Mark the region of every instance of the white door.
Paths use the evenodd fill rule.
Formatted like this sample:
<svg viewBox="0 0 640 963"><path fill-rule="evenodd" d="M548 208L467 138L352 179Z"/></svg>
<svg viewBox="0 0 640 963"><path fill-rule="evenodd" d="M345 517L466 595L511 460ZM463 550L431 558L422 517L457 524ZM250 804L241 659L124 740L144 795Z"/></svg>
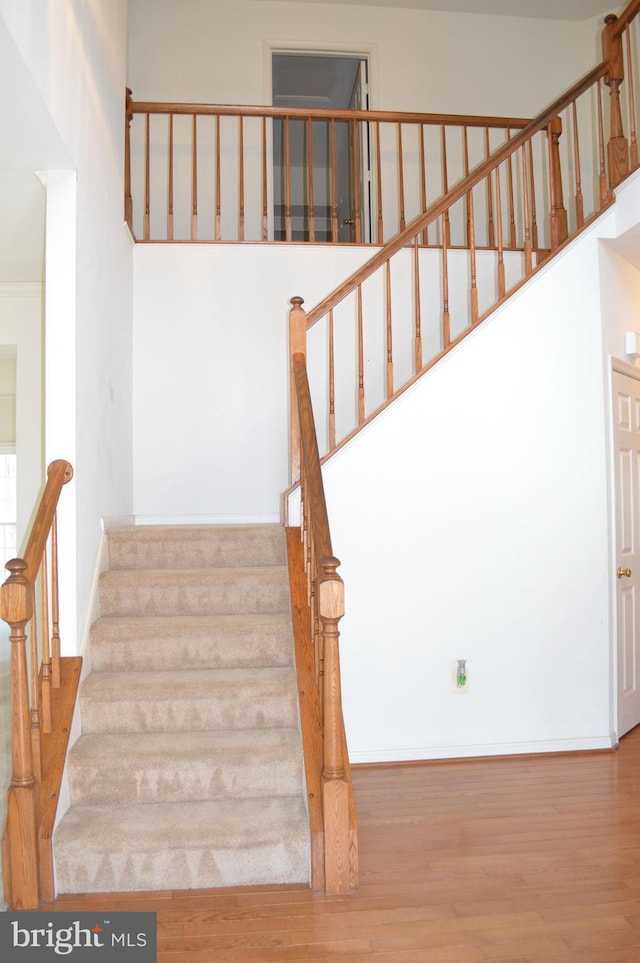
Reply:
<svg viewBox="0 0 640 963"><path fill-rule="evenodd" d="M621 736L640 722L640 381L614 369L613 376L614 478L615 483L616 539L615 570L612 574L615 580L617 597L618 697L618 735Z"/></svg>

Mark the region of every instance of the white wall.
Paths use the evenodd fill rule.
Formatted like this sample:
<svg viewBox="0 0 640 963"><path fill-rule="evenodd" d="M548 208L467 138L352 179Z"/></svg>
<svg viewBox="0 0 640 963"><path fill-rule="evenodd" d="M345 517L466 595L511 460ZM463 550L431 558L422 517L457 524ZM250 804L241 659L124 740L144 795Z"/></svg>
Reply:
<svg viewBox="0 0 640 963"><path fill-rule="evenodd" d="M41 284L8 284L0 284L0 344L16 347L16 429L17 477L17 544L20 545L27 529L33 506L43 481L42 420L43 385L42 352L43 295Z"/></svg>
<svg viewBox="0 0 640 963"><path fill-rule="evenodd" d="M554 263L326 466L325 477L334 549L341 558L347 594L347 613L342 624L343 695L351 755L355 762L608 746L611 742L609 511L597 230L593 230ZM451 673L459 658L468 659L469 694L452 692Z"/></svg>
<svg viewBox="0 0 640 963"><path fill-rule="evenodd" d="M74 463L75 514L68 524L75 526L77 551L77 619L80 626L84 621L99 538L101 517L131 513L132 491L131 408L131 326L132 266L131 244L123 224L123 114L127 0L0 0L0 13L60 137L76 175L77 216L70 212L75 231L75 296L74 313L75 361L68 357L66 375L73 383L75 397L73 417L69 418L66 401L49 392L46 399L47 430L52 430L61 446L56 457L71 457ZM67 636L66 645L75 651L75 639Z"/></svg>
<svg viewBox="0 0 640 963"><path fill-rule="evenodd" d="M303 48L372 51L372 108L396 110L531 116L596 63L596 40L599 29L596 21L568 22L500 16L474 16L394 7L269 2L242 0L129 0L129 56L128 79L135 99L240 104L271 103L270 68L266 51L270 44L298 44Z"/></svg>
<svg viewBox="0 0 640 963"><path fill-rule="evenodd" d="M288 314L290 297L303 295L308 308L364 261L370 252L360 248L212 245L138 245L135 250L134 325L134 511L141 521L155 521L159 517L190 520L280 519L280 494L288 485Z"/></svg>

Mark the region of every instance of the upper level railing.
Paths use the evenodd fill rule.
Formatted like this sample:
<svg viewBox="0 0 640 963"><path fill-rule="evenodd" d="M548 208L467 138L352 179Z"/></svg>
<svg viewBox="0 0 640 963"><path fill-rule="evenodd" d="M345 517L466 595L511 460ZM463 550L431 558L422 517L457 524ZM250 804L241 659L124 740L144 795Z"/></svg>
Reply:
<svg viewBox="0 0 640 963"><path fill-rule="evenodd" d="M125 217L137 241L296 241L383 244L433 201L528 123L526 119L374 111L134 102L130 91L126 92Z"/></svg>
<svg viewBox="0 0 640 963"><path fill-rule="evenodd" d="M71 465L62 459L49 465L47 481L33 520L24 557L10 560L5 566L10 573L0 590L0 615L10 628L12 713L11 740L12 779L8 792L7 820L2 841L3 870L5 901L15 910L37 909L42 899L53 899L53 871L50 848L57 792L42 792L43 780L51 778L51 761L44 748L57 747L60 766L65 754L53 736L58 728L65 746L69 722L56 716L56 693L61 683L58 568L56 512L62 488L74 477Z"/></svg>
<svg viewBox="0 0 640 963"><path fill-rule="evenodd" d="M612 202L616 186L638 165L636 130L637 72L640 0L633 0L621 18L607 16L603 36L603 61L434 203L308 313L306 356L321 454L327 457L449 351L536 272L549 256L582 230ZM295 450L292 454L292 480L296 479ZM436 244L425 245L427 237Z"/></svg>

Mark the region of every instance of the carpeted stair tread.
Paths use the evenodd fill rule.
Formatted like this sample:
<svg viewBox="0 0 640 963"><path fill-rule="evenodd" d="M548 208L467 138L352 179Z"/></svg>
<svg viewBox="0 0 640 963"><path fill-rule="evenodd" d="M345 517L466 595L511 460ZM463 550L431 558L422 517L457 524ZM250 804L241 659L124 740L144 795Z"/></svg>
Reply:
<svg viewBox="0 0 640 963"><path fill-rule="evenodd" d="M310 844L284 529L280 526L142 526L108 532L108 569L99 577L99 618L90 629L90 673L80 687L79 703L82 734L69 751L67 772L71 806L61 818L53 839L58 893L164 890L310 882Z"/></svg>
<svg viewBox="0 0 640 963"><path fill-rule="evenodd" d="M283 527L275 525L247 525L139 526L127 529L113 529L108 532L109 569L199 568L250 565L266 566L286 564L286 546Z"/></svg>
<svg viewBox="0 0 640 963"><path fill-rule="evenodd" d="M245 566L238 568L224 568L181 570L120 570L104 572L100 577L100 604L102 616L180 616L225 614L289 612L288 572L285 566Z"/></svg>
<svg viewBox="0 0 640 963"><path fill-rule="evenodd" d="M200 616L102 617L91 626L91 650L93 671L153 669L158 670L178 669L185 666L192 668L209 668L239 666L270 666L292 664L293 648L290 614L284 612Z"/></svg>
<svg viewBox="0 0 640 963"><path fill-rule="evenodd" d="M217 730L186 733L180 732L158 733L87 734L80 737L69 754L68 769L72 805L141 803L265 796L287 796L302 792L303 760L298 730L288 729Z"/></svg>
<svg viewBox="0 0 640 963"><path fill-rule="evenodd" d="M260 669L181 670L172 672L93 672L81 686L80 701L83 732L161 731L272 727L281 728L297 725L295 669L286 667L269 667Z"/></svg>
<svg viewBox="0 0 640 963"><path fill-rule="evenodd" d="M57 829L55 837L57 889L59 893L102 892L205 888L228 886L309 882L309 838L308 819L303 798L297 796L280 798L158 803L145 805L72 807Z"/></svg>

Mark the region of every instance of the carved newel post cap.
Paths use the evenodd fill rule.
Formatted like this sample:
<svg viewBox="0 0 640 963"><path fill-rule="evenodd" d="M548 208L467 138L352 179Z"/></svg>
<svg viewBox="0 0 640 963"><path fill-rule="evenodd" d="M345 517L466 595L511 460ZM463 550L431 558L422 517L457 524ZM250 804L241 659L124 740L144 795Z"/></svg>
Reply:
<svg viewBox="0 0 640 963"><path fill-rule="evenodd" d="M607 26L608 26L616 22L618 19L617 15L616 15L612 13L606 16L604 21Z"/></svg>
<svg viewBox="0 0 640 963"><path fill-rule="evenodd" d="M303 303L304 305L304 299L299 296L295 296L290 299L290 303L292 304L294 308L298 308L302 306Z"/></svg>

